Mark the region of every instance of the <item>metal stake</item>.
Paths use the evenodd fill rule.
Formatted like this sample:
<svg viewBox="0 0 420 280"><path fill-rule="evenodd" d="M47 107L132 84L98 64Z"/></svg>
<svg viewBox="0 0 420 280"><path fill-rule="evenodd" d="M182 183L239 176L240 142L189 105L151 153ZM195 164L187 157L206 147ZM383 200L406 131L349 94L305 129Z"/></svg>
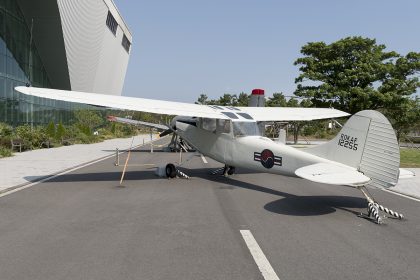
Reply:
<svg viewBox="0 0 420 280"><path fill-rule="evenodd" d="M119 166L119 150L120 149L116 148L116 153L115 166Z"/></svg>

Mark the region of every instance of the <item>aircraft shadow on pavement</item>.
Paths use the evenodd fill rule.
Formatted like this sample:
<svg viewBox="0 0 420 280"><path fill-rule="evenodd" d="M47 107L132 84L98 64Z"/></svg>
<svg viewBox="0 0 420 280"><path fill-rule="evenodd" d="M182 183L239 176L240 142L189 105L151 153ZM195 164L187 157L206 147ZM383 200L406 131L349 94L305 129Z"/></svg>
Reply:
<svg viewBox="0 0 420 280"><path fill-rule="evenodd" d="M47 183L62 182L96 182L101 181L120 182L122 171L116 171L114 172L106 172L90 173L70 174L66 174L50 179L46 181ZM154 172L154 169L150 170L130 171L126 171L124 178L124 181L143 180L158 179ZM28 176L24 178L29 181L32 179L40 177Z"/></svg>
<svg viewBox="0 0 420 280"><path fill-rule="evenodd" d="M150 155L150 149L142 150L134 149L130 151L132 152L130 153L149 153ZM168 153L162 150L154 150L153 153ZM115 150L101 150L104 152L115 152ZM120 153L126 153L126 150L120 150ZM127 151L128 153L128 150Z"/></svg>
<svg viewBox="0 0 420 280"><path fill-rule="evenodd" d="M282 198L269 203L264 206L264 209L271 212L279 214L297 216L310 216L323 215L333 213L338 209L357 215L361 213L352 209L362 208L360 209L366 208L367 204L365 199L360 197L344 196L299 196L289 193L241 181L231 178L227 179L219 176L220 177L210 177L209 179L213 181L222 182L232 186L266 193L282 197Z"/></svg>
<svg viewBox="0 0 420 280"><path fill-rule="evenodd" d="M278 196L282 198L269 203L264 206L265 210L278 214L298 216L308 216L323 215L333 213L338 209L352 213L356 215L361 212L350 209L355 208L366 209L366 200L360 197L340 196L300 196L266 187L238 180L232 177L227 178L219 175L209 175L214 168L195 168L191 169L179 168L190 176L228 185L227 187L221 187L221 189L227 189L242 188L274 195ZM46 181L51 183L64 182L104 182L106 181L118 183L121 177L121 170L110 172L64 174ZM124 181L151 180L162 179L155 174L155 168L144 170L126 171ZM24 178L29 181L38 181L40 177L28 176ZM249 174L253 172L246 170L242 170L236 174Z"/></svg>

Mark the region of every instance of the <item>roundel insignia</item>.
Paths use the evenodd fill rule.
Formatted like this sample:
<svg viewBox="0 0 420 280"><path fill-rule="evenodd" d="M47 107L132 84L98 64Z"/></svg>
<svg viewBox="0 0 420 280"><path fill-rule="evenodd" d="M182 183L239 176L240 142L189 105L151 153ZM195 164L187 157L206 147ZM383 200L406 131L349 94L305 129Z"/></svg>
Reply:
<svg viewBox="0 0 420 280"><path fill-rule="evenodd" d="M273 167L274 165L274 155L272 151L267 149L266 149L261 152L261 163L265 168L269 169Z"/></svg>
<svg viewBox="0 0 420 280"><path fill-rule="evenodd" d="M267 149L264 149L261 153L257 152L254 152L254 160L256 161L260 161L262 165L263 166L268 169L272 168L274 165L281 166L282 166L282 157L276 156L274 154L271 150Z"/></svg>

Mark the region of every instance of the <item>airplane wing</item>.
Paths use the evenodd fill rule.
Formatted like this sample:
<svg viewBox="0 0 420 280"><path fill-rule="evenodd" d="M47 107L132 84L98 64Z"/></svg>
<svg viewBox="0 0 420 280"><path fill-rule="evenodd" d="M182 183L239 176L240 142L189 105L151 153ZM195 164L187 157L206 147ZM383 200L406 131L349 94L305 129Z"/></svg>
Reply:
<svg viewBox="0 0 420 280"><path fill-rule="evenodd" d="M283 107L237 107L238 109L251 115L258 121L308 121L322 119L330 119L342 117L349 116L349 114L342 111L330 108L305 108Z"/></svg>
<svg viewBox="0 0 420 280"><path fill-rule="evenodd" d="M169 126L164 125L160 124L151 123L142 121L134 120L126 118L117 117L113 116L109 116L106 118L110 121L133 125L138 126L144 126L157 129L158 130L164 131L169 129Z"/></svg>
<svg viewBox="0 0 420 280"><path fill-rule="evenodd" d="M295 171L295 174L299 177L315 182L327 184L342 185L356 186L363 185L370 181L371 179L353 168L331 163L317 163L300 168Z"/></svg>
<svg viewBox="0 0 420 280"><path fill-rule="evenodd" d="M43 98L79 103L111 108L160 114L180 116L198 117L220 119L249 119L249 117L257 121L301 121L321 119L327 119L348 116L349 114L338 110L325 108L302 108L268 107L236 107L212 105L203 105L187 103L140 98L122 96L118 96L90 93L30 87L15 87L17 91L27 95L35 96Z"/></svg>

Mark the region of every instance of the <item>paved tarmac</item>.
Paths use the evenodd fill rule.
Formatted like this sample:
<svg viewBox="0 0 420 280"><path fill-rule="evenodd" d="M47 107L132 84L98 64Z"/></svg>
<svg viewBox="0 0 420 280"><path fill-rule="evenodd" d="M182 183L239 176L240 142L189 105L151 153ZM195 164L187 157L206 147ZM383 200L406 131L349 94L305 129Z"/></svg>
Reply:
<svg viewBox="0 0 420 280"><path fill-rule="evenodd" d="M209 171L221 165L210 160L205 164L200 157L195 157L185 165L184 171L193 177L189 180L181 179L169 180L155 176L153 167L145 164L163 164L177 161L179 155L160 152L132 152L123 187L118 184L123 166L114 167L114 159L107 159L0 198L0 279L244 279L264 279L239 231L250 230L280 279L418 279L420 274L418 262L420 258L420 202L378 190L371 191L375 198L384 205L403 213L408 218L402 221L389 218L380 226L357 216L358 212L365 212L366 201L357 189L313 183L301 179L265 174L255 174L243 170L229 178L211 175Z"/></svg>

